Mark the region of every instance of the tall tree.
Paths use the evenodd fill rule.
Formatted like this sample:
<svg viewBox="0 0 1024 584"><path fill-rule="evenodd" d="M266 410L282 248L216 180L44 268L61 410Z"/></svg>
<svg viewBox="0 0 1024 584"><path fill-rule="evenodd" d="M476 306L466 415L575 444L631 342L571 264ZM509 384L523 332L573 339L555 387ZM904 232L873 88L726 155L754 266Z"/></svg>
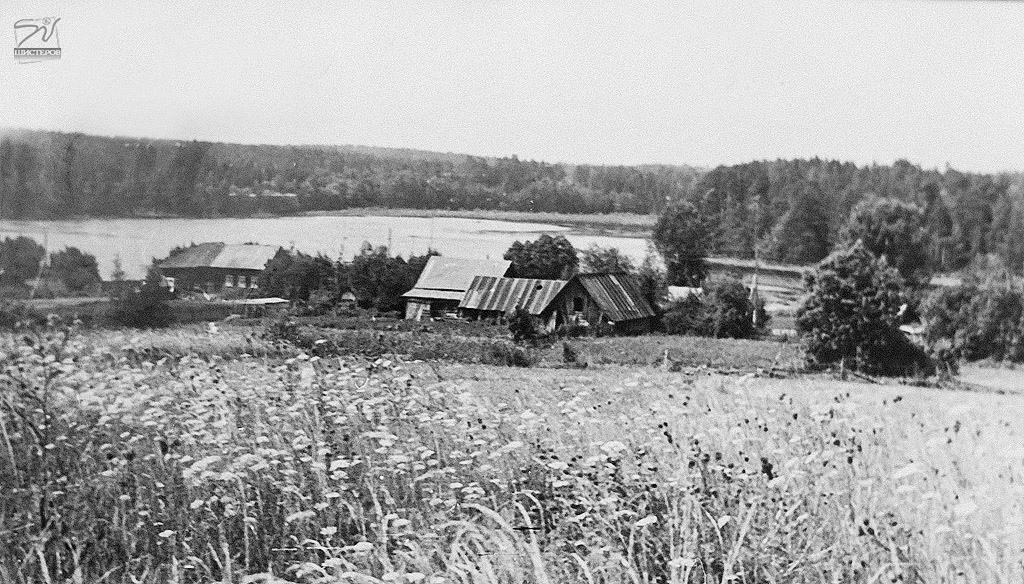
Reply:
<svg viewBox="0 0 1024 584"><path fill-rule="evenodd" d="M797 329L804 337L809 363L819 366L835 364L875 374L905 375L917 366L927 369L930 364L921 351L911 344L898 328L906 305L910 300L905 291L903 279L897 270L889 266L885 258L874 256L860 241L849 248L835 252L814 271L806 276L805 286L809 294L797 313Z"/></svg>
<svg viewBox="0 0 1024 584"><path fill-rule="evenodd" d="M504 259L512 261L514 271L517 277L547 279L564 279L572 276L576 272L579 262L576 250L564 236L553 237L547 234L542 234L537 240L524 242L515 241L504 255Z"/></svg>
<svg viewBox="0 0 1024 584"><path fill-rule="evenodd" d="M866 249L877 256L886 258L889 265L897 269L904 278L912 282L923 282L928 272L928 240L924 225L925 219L923 210L916 205L891 198L884 198L872 196L858 203L852 211L843 235L844 243L849 246L858 241L862 241Z"/></svg>
<svg viewBox="0 0 1024 584"><path fill-rule="evenodd" d="M815 182L787 186L788 209L775 225L767 246L767 256L775 261L794 264L808 264L817 262L828 254L833 245L830 223L830 212L822 190Z"/></svg>
<svg viewBox="0 0 1024 584"><path fill-rule="evenodd" d="M652 234L652 240L656 249L661 255L666 266L669 285L699 286L707 275L706 260L709 242L709 229L695 206L687 202L679 202L665 209L657 221Z"/></svg>
<svg viewBox="0 0 1024 584"><path fill-rule="evenodd" d="M589 273L610 272L619 272L632 273L636 272L636 267L631 259L614 247L602 247L597 244L593 244L582 252L582 270Z"/></svg>

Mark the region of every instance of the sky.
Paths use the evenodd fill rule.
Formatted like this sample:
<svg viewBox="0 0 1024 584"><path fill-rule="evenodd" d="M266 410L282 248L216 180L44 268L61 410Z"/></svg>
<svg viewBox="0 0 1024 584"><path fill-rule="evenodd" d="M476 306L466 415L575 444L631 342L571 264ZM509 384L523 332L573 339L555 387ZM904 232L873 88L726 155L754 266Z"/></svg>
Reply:
<svg viewBox="0 0 1024 584"><path fill-rule="evenodd" d="M267 2L223 0L144 2L4 0L0 6L0 79L0 127L37 128L123 136L285 144L360 144L592 164L666 163L710 166L764 159L820 156L865 164L903 159L926 166L985 172L1024 170L1024 3L938 0L630 2L350 1ZM13 58L15 20L57 16L61 60L19 65Z"/></svg>

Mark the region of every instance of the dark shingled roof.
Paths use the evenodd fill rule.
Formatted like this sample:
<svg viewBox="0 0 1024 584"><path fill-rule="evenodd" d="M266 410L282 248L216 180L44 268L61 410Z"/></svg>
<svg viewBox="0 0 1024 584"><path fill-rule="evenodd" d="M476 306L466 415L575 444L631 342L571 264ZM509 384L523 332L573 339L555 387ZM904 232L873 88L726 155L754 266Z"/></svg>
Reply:
<svg viewBox="0 0 1024 584"><path fill-rule="evenodd" d="M550 304L567 283L563 280L550 280L494 277L490 276L479 276L474 279L459 306L462 309L508 313L518 307L523 308L533 315L540 315Z"/></svg>
<svg viewBox="0 0 1024 584"><path fill-rule="evenodd" d="M580 274L575 277L610 320L617 322L647 318L655 316L655 312L643 296L634 278L626 273L595 273L593 274Z"/></svg>

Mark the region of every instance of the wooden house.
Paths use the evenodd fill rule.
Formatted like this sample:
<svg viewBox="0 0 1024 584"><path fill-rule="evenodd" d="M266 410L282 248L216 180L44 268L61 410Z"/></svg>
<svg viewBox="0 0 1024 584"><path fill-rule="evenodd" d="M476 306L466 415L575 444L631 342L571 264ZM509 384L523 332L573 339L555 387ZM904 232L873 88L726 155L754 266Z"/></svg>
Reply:
<svg viewBox="0 0 1024 584"><path fill-rule="evenodd" d="M194 245L166 259L157 266L161 273L172 287L183 292L200 291L208 293L219 292L229 289L248 289L257 287L257 279L264 269L268 261L277 253L278 247L252 244L230 245L220 242Z"/></svg>

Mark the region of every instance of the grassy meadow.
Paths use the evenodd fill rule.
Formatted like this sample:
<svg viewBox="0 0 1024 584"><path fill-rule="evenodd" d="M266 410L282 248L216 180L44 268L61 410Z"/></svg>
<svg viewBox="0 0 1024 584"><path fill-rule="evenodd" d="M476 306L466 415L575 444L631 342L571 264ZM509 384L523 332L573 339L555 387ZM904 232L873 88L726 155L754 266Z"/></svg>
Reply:
<svg viewBox="0 0 1024 584"><path fill-rule="evenodd" d="M0 582L226 582L492 583L627 582L1020 582L1024 576L1023 406L1016 395L838 382L823 378L778 379L699 372L686 376L661 368L595 364L585 369L530 368L340 356L319 357L239 326L194 326L162 331L21 332L2 336L4 400L0 415Z"/></svg>

